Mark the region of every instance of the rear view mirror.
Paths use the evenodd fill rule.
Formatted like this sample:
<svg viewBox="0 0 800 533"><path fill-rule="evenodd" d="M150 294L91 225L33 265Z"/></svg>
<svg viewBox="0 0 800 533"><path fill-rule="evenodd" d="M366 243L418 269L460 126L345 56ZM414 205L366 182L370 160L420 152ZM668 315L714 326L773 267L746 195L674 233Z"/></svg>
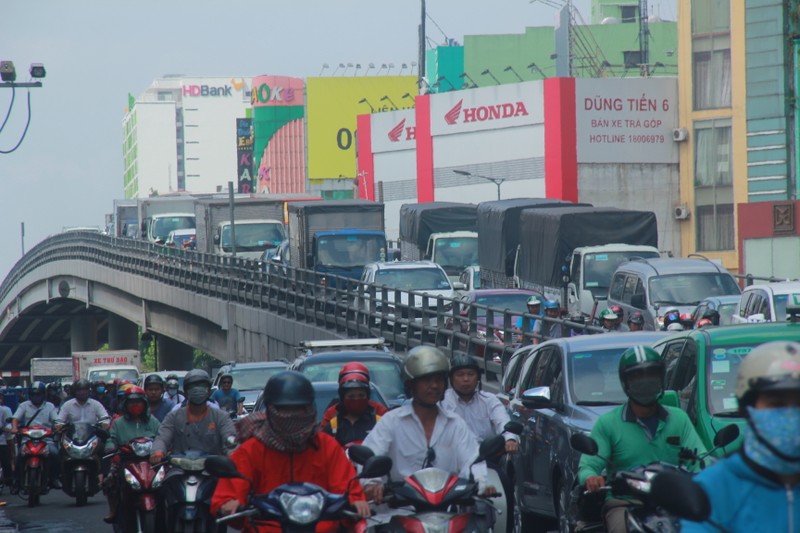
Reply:
<svg viewBox="0 0 800 533"><path fill-rule="evenodd" d="M570 438L570 444L573 449L581 453L594 456L598 454L598 445L591 437L583 433L574 433Z"/></svg>
<svg viewBox="0 0 800 533"><path fill-rule="evenodd" d="M497 455L504 451L505 447L505 438L501 435L496 435L496 436L486 439L480 444L478 457L476 458L475 463L487 460L489 458Z"/></svg>
<svg viewBox="0 0 800 533"><path fill-rule="evenodd" d="M361 465L365 465L368 460L374 456L374 452L368 447L361 445L352 445L347 449L350 460L357 464Z"/></svg>
<svg viewBox="0 0 800 533"><path fill-rule="evenodd" d="M521 434L523 430L523 426L520 422L510 421L504 425L504 431L517 435Z"/></svg>
<svg viewBox="0 0 800 533"><path fill-rule="evenodd" d="M210 456L205 459L205 470L214 477L223 478L243 478L239 472L231 459L225 456Z"/></svg>
<svg viewBox="0 0 800 533"><path fill-rule="evenodd" d="M552 406L550 387L536 387L531 389L524 391L521 397L521 401L524 407L535 409L548 408Z"/></svg>
<svg viewBox="0 0 800 533"><path fill-rule="evenodd" d="M670 472L661 472L653 478L651 486L651 494L653 501L669 512L682 518L697 522L705 522L711 514L711 505L707 495L700 485L692 481L692 478L684 473Z"/></svg>
<svg viewBox="0 0 800 533"><path fill-rule="evenodd" d="M375 478L385 476L389 474L392 468L392 459L386 456L373 456L366 461L361 472L358 476L360 478Z"/></svg>
<svg viewBox="0 0 800 533"><path fill-rule="evenodd" d="M724 447L734 442L739 437L740 433L738 425L734 424L730 424L722 429L714 435L713 443L715 448Z"/></svg>
<svg viewBox="0 0 800 533"><path fill-rule="evenodd" d="M466 289L466 285L464 283L460 282L453 282L453 289L456 290L464 290Z"/></svg>

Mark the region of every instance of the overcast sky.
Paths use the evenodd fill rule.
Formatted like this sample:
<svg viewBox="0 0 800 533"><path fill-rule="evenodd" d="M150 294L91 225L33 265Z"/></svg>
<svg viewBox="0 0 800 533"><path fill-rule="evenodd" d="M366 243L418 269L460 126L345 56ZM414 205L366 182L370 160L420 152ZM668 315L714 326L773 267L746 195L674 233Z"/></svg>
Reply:
<svg viewBox="0 0 800 533"><path fill-rule="evenodd" d="M25 250L66 226L102 226L105 214L111 212L113 198L122 198L122 120L128 92L138 97L156 77L176 73L197 76L248 76L267 74L307 77L319 75L323 64L408 62L416 60L419 0L227 0L139 0L132 2L101 0L1 0L0 60L14 60L20 81L28 81L28 65L41 61L48 71L42 88L30 90L32 118L27 134L16 152L0 155L0 280L21 256L20 223L25 222ZM498 0L493 2L466 0L427 0L428 13L443 31L428 23L428 36L433 42L443 43L444 34L463 43L463 35L523 32L526 26L553 26L556 0ZM19 140L27 120L26 90L18 90L10 118L0 134L0 150L11 150ZM668 20L676 20L675 0L654 0L652 10ZM13 91L0 88L0 125L5 118ZM574 0L586 21L590 21L589 0Z"/></svg>

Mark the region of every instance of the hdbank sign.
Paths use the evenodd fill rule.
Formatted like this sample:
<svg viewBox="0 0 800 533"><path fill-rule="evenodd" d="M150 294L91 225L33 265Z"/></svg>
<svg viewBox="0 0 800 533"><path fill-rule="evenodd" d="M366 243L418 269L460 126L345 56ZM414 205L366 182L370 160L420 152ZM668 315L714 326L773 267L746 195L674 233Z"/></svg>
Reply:
<svg viewBox="0 0 800 533"><path fill-rule="evenodd" d="M304 95L304 79L281 76L259 76L252 79L251 104L254 107L279 106L302 106L305 104Z"/></svg>
<svg viewBox="0 0 800 533"><path fill-rule="evenodd" d="M220 86L198 85L185 85L182 87L183 97L228 97L232 96L232 91L233 87L229 85Z"/></svg>

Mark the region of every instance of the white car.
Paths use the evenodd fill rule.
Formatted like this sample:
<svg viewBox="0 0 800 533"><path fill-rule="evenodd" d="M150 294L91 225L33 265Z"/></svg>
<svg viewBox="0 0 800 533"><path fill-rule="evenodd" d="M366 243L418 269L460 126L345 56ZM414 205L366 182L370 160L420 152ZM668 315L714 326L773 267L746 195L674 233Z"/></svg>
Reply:
<svg viewBox="0 0 800 533"><path fill-rule="evenodd" d="M787 281L747 286L742 293L737 309L731 317L732 324L755 322L780 322L787 321L789 317L788 308L800 307L800 281Z"/></svg>

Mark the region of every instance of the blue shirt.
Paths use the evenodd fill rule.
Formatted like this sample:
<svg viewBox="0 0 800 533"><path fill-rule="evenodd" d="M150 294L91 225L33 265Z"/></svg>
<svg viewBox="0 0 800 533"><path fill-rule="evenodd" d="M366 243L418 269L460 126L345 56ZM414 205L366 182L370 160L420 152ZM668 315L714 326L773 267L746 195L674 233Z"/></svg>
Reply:
<svg viewBox="0 0 800 533"><path fill-rule="evenodd" d="M244 399L236 388L231 388L230 392L226 393L221 389L218 389L212 394L210 399L218 404L220 409L227 411L231 411L235 412L238 411L238 402L244 402Z"/></svg>

